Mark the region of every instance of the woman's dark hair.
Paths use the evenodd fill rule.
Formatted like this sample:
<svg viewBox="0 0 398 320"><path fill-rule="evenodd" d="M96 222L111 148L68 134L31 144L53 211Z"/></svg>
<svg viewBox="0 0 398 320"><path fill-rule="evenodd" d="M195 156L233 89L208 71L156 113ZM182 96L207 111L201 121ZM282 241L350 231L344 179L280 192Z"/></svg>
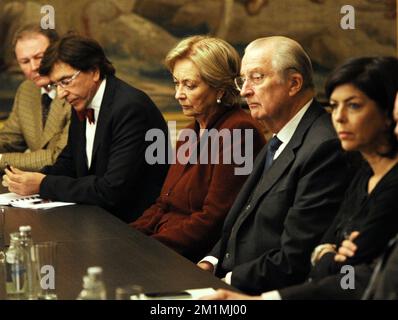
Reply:
<svg viewBox="0 0 398 320"><path fill-rule="evenodd" d="M387 157L394 157L398 151L398 141L394 134L395 122L393 118L393 111L395 98L398 91L398 59L394 57L363 57L361 58L354 58L349 60L345 63L334 70L328 78L325 87L325 92L328 100L336 87L346 84L351 84L360 90L376 103L381 112L385 113L391 121L391 125L388 131L388 142L391 147L388 153L380 155Z"/></svg>
<svg viewBox="0 0 398 320"><path fill-rule="evenodd" d="M71 33L68 33L62 37L57 41L48 47L42 59L39 71L40 75L49 75L51 72L55 63L59 62L63 62L78 70L85 71L99 69L101 80L106 76L115 74L115 69L105 55L104 51L97 41Z"/></svg>

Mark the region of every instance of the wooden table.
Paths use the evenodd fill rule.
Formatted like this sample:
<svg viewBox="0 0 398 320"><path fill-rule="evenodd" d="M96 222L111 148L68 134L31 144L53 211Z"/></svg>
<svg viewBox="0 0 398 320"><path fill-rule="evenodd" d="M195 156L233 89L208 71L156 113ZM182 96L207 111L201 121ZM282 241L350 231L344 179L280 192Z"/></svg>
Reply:
<svg viewBox="0 0 398 320"><path fill-rule="evenodd" d="M208 287L219 288L231 288L209 273L201 270L194 264L163 245L159 242L138 232L99 207L83 205L76 205L45 210L37 210L10 208L6 206L4 232L7 245L9 241L9 233L17 230L20 225L31 225L34 242L49 241L57 241L57 263L55 267L56 276L55 281L58 299L75 299L82 288L82 278L88 267L97 265L102 267L104 271L104 280L107 288L108 298L113 300L115 289L119 286L134 284L141 285L146 292L157 292ZM4 279L0 279L0 298L5 299L4 284Z"/></svg>

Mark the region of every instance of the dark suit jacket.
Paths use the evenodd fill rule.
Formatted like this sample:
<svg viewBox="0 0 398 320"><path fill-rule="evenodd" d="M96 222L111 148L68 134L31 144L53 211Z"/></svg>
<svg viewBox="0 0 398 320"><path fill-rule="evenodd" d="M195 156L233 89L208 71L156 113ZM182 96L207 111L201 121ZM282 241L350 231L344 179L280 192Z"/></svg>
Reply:
<svg viewBox="0 0 398 320"><path fill-rule="evenodd" d="M220 141L218 152L220 164L200 163L200 158L196 164L183 164L177 159L176 163L171 166L160 195L155 204L146 210L143 215L132 224L133 227L155 238L193 261L197 261L214 246L220 235L223 222L237 195L248 175L236 175L234 171L238 166L232 159L232 163L223 163L223 145ZM264 136L255 120L246 112L238 108L228 107L224 113L216 115L213 119L209 119L208 130L228 131L232 133L233 129L248 129L253 131L252 151L254 159L265 144ZM211 149L215 147L208 138L205 143L204 139L196 146L201 149L207 146L209 158L212 154ZM241 141L234 140L232 144L241 146L243 152L245 148L245 142L243 133ZM199 137L199 126L196 122L187 128L194 131ZM177 150L186 145L187 141L177 141ZM232 147L225 144L227 151L231 152Z"/></svg>
<svg viewBox="0 0 398 320"><path fill-rule="evenodd" d="M330 121L330 117L318 103L314 101L301 120L289 143L262 178L266 152L266 146L260 153L256 160L253 172L244 185L228 215L224 224L222 237L210 253L219 259L216 275L222 276L232 269L232 285L249 293L258 293L299 283L304 281L310 269L310 254L330 224L342 199L346 187L347 167L340 145Z"/></svg>
<svg viewBox="0 0 398 320"><path fill-rule="evenodd" d="M342 283L347 283L348 279L348 272L339 273L325 277L317 281L306 282L302 284L287 287L279 291L282 300L357 300L361 299L362 294L365 290L367 286L375 264L361 264L353 267L354 273L354 289L349 288L345 289L342 289Z"/></svg>
<svg viewBox="0 0 398 320"><path fill-rule="evenodd" d="M106 86L97 124L93 148L92 160L90 170L87 165L85 132L86 128L86 121L79 122L75 111L73 110L67 145L58 158L55 164L44 168L42 172L47 175L40 185L40 194L43 198L87 204L98 205L108 210L126 222L130 222L136 218L155 201L159 193L168 169L168 165L149 165L145 160L145 151L150 142L145 142L145 133L152 128L159 128L168 137L167 126L160 112L151 100L144 92L132 87L114 76L109 76L107 80Z"/></svg>
<svg viewBox="0 0 398 320"><path fill-rule="evenodd" d="M397 300L398 298L398 235L390 242L390 243L386 251L382 256L380 261L381 265L377 273L373 275L375 277L374 282L374 287L373 289L371 283L369 288L371 297L376 300Z"/></svg>

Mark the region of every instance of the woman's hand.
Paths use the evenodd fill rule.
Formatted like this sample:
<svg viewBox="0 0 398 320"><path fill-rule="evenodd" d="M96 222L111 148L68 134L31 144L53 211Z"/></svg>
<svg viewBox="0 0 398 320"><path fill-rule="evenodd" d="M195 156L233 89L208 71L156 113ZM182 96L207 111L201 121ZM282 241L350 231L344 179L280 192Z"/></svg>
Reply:
<svg viewBox="0 0 398 320"><path fill-rule="evenodd" d="M338 262L342 263L342 262L346 261L347 258L352 257L354 256L357 249L357 247L353 242L354 239L358 237L359 233L358 231L354 231L349 235L348 239L344 240L338 250L338 252L335 256L335 261Z"/></svg>
<svg viewBox="0 0 398 320"><path fill-rule="evenodd" d="M330 252L335 253L336 253L336 246L333 244L327 243L323 243L325 244L318 245L314 250L312 253L311 258L311 263L314 267L315 266L317 262L321 259L323 255Z"/></svg>

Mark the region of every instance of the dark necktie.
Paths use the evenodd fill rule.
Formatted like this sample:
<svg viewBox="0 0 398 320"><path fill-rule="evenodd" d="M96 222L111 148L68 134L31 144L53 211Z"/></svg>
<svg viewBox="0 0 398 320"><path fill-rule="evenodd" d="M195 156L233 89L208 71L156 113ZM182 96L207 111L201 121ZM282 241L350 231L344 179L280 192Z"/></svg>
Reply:
<svg viewBox="0 0 398 320"><path fill-rule="evenodd" d="M52 100L50 96L46 93L45 93L41 95L42 117L42 124L44 129L45 125L48 115L50 108L50 107Z"/></svg>
<svg viewBox="0 0 398 320"><path fill-rule="evenodd" d="M267 151L265 165L265 171L267 171L272 164L275 153L278 149L282 143L283 142L279 140L276 135L269 141L267 148Z"/></svg>
<svg viewBox="0 0 398 320"><path fill-rule="evenodd" d="M78 119L81 121L83 121L87 118L90 124L95 124L94 109L90 108L88 108L80 112L77 112Z"/></svg>

